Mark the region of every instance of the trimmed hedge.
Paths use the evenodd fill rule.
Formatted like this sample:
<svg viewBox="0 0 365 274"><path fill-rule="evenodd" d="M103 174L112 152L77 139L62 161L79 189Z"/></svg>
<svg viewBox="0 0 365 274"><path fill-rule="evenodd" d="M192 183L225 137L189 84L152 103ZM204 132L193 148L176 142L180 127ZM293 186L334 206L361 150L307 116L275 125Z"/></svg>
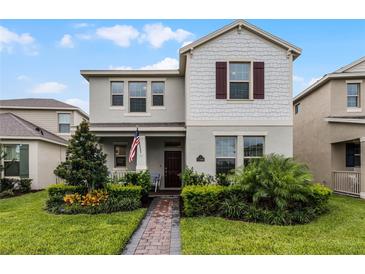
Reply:
<svg viewBox="0 0 365 274"><path fill-rule="evenodd" d="M16 194L20 194L27 193L31 191L31 187L32 179L26 178L22 178L18 179L14 178L1 178L0 181L0 198L12 197Z"/></svg>
<svg viewBox="0 0 365 274"><path fill-rule="evenodd" d="M183 201L184 208L183 212L187 217L200 216L220 216L228 218L254 222L259 222L278 225L286 225L307 223L311 221L328 210L327 204L332 192L329 188L319 184L309 184L310 193L309 200L290 209L280 210L274 210L265 208L253 203L252 198L245 189L238 185L227 186L227 187L216 185L205 185L185 186L181 194Z"/></svg>
<svg viewBox="0 0 365 274"><path fill-rule="evenodd" d="M108 197L106 201L96 206L83 206L79 203L75 203L71 205L67 205L64 200L65 195L70 194L77 194L85 195L87 191L86 187L80 186L73 186L61 184L53 185L48 188L48 195L49 197L46 203L46 208L49 212L59 214L78 214L83 213L88 214L109 213L119 211L129 211L141 207L142 188L140 186L108 184L104 190L108 193Z"/></svg>

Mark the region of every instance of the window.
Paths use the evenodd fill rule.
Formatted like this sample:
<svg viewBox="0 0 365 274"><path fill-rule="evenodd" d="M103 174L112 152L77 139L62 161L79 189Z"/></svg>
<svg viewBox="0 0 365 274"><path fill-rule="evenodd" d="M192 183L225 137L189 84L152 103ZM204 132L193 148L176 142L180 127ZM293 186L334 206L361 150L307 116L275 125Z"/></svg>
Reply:
<svg viewBox="0 0 365 274"><path fill-rule="evenodd" d="M130 112L146 112L146 103L147 83L145 82L129 82L129 87L130 107Z"/></svg>
<svg viewBox="0 0 365 274"><path fill-rule="evenodd" d="M114 159L115 167L126 167L127 154L127 150L126 145L115 145L114 148Z"/></svg>
<svg viewBox="0 0 365 274"><path fill-rule="evenodd" d="M299 103L295 105L295 114L299 113L301 109L301 107L300 103Z"/></svg>
<svg viewBox="0 0 365 274"><path fill-rule="evenodd" d="M360 99L359 101L360 93L360 84L358 83L350 83L348 84L347 85L347 107L360 107Z"/></svg>
<svg viewBox="0 0 365 274"><path fill-rule="evenodd" d="M3 146L5 155L4 160L4 175L7 177L29 177L29 145L15 144L7 144Z"/></svg>
<svg viewBox="0 0 365 274"><path fill-rule="evenodd" d="M164 101L165 83L163 82L152 82L152 105L155 106L162 106L164 105Z"/></svg>
<svg viewBox="0 0 365 274"><path fill-rule="evenodd" d="M260 136L245 136L244 139L244 167L248 164L251 159L258 158L262 157L264 154L264 137Z"/></svg>
<svg viewBox="0 0 365 274"><path fill-rule="evenodd" d="M124 85L124 82L111 82L111 105L114 106L123 106Z"/></svg>
<svg viewBox="0 0 365 274"><path fill-rule="evenodd" d="M229 63L229 99L249 99L250 73L250 63Z"/></svg>
<svg viewBox="0 0 365 274"><path fill-rule="evenodd" d="M59 133L70 133L70 123L71 117L70 113L59 113L58 115Z"/></svg>
<svg viewBox="0 0 365 274"><path fill-rule="evenodd" d="M236 137L216 137L216 174L223 173L227 174L230 170L235 169L236 155Z"/></svg>

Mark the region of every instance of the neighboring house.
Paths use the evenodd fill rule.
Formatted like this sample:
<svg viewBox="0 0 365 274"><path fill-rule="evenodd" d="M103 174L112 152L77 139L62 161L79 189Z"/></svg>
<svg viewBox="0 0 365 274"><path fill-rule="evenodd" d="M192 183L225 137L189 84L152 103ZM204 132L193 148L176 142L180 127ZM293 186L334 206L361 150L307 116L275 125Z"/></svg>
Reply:
<svg viewBox="0 0 365 274"><path fill-rule="evenodd" d="M88 116L78 108L53 99L15 99L13 100L0 100L0 143L4 145L6 156L4 160L5 169L2 176L18 178L21 177L27 177L32 179L32 189L43 189L48 185L56 182L56 177L53 172L59 163L65 160L65 155L67 144L67 140L80 122L84 119L88 119Z"/></svg>
<svg viewBox="0 0 365 274"><path fill-rule="evenodd" d="M24 99L18 99L0 100L0 113L5 113L10 112L55 134L65 139L69 139L74 131L76 130L76 126L84 119L88 120L88 115L79 108L69 104L53 99L28 98Z"/></svg>
<svg viewBox="0 0 365 274"><path fill-rule="evenodd" d="M295 97L293 101L294 109L294 158L307 164L313 173L316 181L323 182L340 192L358 195L365 199L365 164L361 163L365 157L365 56L354 62L332 73L326 75L318 81Z"/></svg>
<svg viewBox="0 0 365 274"><path fill-rule="evenodd" d="M172 189L181 187L179 175L184 167L189 166L200 172L212 174L223 173L245 164L251 159L270 153L277 153L292 157L293 144L292 127L292 63L301 53L300 49L242 20L238 20L180 49L179 54L180 62L178 70L82 70L81 75L90 82L90 116L91 130L99 136L104 149L108 155L107 161L110 172L115 173L131 170L142 170L147 169L162 176L162 189ZM139 129L141 142L136 161L128 164L128 154L136 127Z"/></svg>

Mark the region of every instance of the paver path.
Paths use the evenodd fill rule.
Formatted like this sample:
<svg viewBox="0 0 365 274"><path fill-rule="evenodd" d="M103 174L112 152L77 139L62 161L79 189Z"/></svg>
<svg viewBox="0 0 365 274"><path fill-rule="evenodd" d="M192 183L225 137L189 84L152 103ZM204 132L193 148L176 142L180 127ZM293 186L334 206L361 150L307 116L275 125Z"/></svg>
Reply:
<svg viewBox="0 0 365 274"><path fill-rule="evenodd" d="M151 204L146 215L137 231L134 233L123 254L128 255L157 255L180 254L180 248L179 213L179 201L178 197L160 197L154 199Z"/></svg>

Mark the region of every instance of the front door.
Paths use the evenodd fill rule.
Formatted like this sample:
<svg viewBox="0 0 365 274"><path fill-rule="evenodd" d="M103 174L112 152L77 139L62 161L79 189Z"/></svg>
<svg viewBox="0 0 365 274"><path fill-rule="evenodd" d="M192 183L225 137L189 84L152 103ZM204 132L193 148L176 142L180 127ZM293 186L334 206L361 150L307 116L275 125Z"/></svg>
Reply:
<svg viewBox="0 0 365 274"><path fill-rule="evenodd" d="M165 151L164 154L164 169L165 187L168 188L180 188L181 186L181 180L179 176L181 174L182 168L181 169L182 163L182 155L181 151Z"/></svg>

